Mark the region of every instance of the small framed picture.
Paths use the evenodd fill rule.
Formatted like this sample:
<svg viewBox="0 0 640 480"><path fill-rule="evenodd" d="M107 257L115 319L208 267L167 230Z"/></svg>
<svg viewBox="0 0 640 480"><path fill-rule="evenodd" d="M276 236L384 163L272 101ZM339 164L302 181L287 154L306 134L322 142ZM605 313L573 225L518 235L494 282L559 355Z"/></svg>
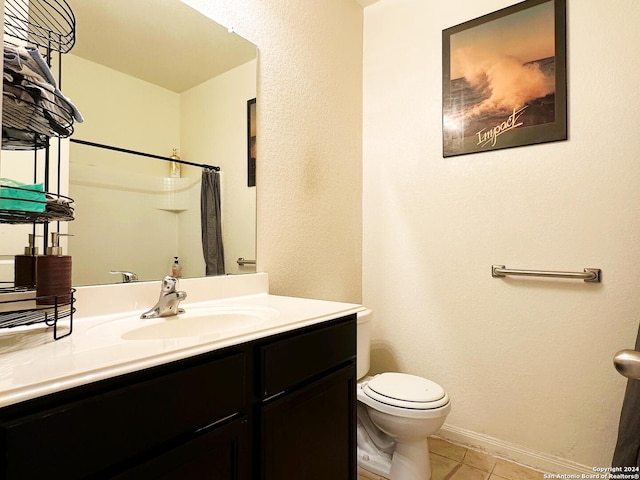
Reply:
<svg viewBox="0 0 640 480"><path fill-rule="evenodd" d="M442 35L443 53L443 157L508 148L567 139L566 33L566 0L527 0L520 3L444 30Z"/></svg>
<svg viewBox="0 0 640 480"><path fill-rule="evenodd" d="M247 101L247 126L248 148L247 177L247 183L248 187L252 187L256 186L256 98Z"/></svg>

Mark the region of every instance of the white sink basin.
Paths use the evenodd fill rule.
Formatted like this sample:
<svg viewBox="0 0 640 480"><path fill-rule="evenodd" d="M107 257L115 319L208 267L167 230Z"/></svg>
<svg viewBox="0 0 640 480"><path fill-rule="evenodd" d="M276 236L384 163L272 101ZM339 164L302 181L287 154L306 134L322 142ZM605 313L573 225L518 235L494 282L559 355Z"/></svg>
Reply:
<svg viewBox="0 0 640 480"><path fill-rule="evenodd" d="M106 321L89 329L88 334L99 336L111 336L115 335L125 340L161 340L188 337L206 337L210 339L226 338L251 332L256 330L260 330L262 325L280 316L278 310L272 308L260 306L237 306L185 307L186 312L180 315L151 319L140 319L138 315L118 318Z"/></svg>

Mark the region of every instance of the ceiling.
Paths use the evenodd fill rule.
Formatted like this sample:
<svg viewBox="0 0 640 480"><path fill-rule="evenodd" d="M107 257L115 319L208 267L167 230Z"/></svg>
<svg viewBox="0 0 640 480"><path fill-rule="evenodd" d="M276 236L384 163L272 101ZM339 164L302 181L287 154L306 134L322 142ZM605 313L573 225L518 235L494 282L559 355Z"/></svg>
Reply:
<svg viewBox="0 0 640 480"><path fill-rule="evenodd" d="M256 47L179 0L67 0L76 18L76 44L70 53L171 90L180 93L226 71L256 58Z"/></svg>

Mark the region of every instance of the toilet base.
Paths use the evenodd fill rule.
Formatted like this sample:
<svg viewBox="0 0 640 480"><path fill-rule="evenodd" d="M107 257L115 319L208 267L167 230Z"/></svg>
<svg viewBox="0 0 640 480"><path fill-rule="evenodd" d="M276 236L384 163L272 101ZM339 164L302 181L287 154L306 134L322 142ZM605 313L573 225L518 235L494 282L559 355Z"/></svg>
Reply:
<svg viewBox="0 0 640 480"><path fill-rule="evenodd" d="M393 455L388 479L392 480L429 480L431 477L431 470L427 439L423 439L402 441L397 443Z"/></svg>
<svg viewBox="0 0 640 480"><path fill-rule="evenodd" d="M371 422L366 406L359 402L357 405L357 461L358 465L367 471L381 476L386 478L390 477L391 459L395 444L391 438L381 431Z"/></svg>
<svg viewBox="0 0 640 480"><path fill-rule="evenodd" d="M373 457L368 455L364 452L358 450L358 465L366 471L379 475L390 480L429 480L431 477L431 468L427 441L419 440L418 441L408 442L397 444L391 462L382 457Z"/></svg>
<svg viewBox="0 0 640 480"><path fill-rule="evenodd" d="M358 449L357 461L357 465L367 471L383 477L389 479L391 478L390 469L391 471L391 460L382 456L372 456Z"/></svg>

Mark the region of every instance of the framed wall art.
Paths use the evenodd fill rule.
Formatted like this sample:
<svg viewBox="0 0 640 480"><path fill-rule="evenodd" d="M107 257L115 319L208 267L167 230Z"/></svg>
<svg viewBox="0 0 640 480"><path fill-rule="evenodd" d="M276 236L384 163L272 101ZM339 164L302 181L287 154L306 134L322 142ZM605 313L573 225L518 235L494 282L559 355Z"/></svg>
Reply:
<svg viewBox="0 0 640 480"><path fill-rule="evenodd" d="M443 31L443 157L563 140L567 139L566 33L566 0L527 0L517 4L447 29Z"/></svg>
<svg viewBox="0 0 640 480"><path fill-rule="evenodd" d="M247 101L247 130L248 146L247 169L247 186L252 187L256 186L256 98Z"/></svg>

